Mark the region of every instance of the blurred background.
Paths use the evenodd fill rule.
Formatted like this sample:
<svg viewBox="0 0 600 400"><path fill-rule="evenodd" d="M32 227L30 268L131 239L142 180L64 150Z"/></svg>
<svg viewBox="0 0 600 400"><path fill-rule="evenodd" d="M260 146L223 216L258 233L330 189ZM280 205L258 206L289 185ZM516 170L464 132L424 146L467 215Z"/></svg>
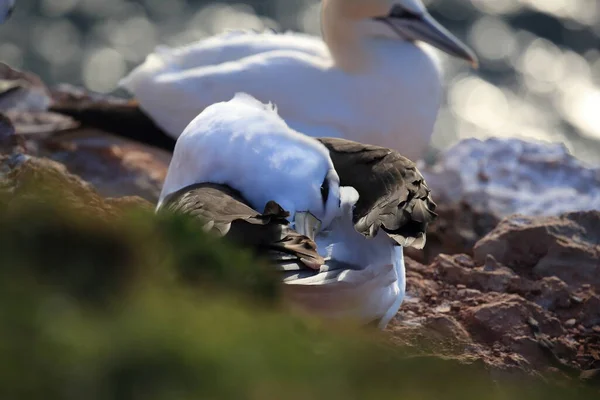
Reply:
<svg viewBox="0 0 600 400"><path fill-rule="evenodd" d="M600 165L600 2L595 0L425 0L431 12L441 23L474 48L480 58L481 68L476 72L464 64L440 55L445 67L447 87L445 104L440 114L433 143L437 149L443 149L461 139L469 137L510 136L564 143L578 158ZM244 1L166 0L18 0L13 18L0 28L0 60L14 67L34 71L50 85L62 82L83 85L94 92L113 93L119 80L159 44L180 45L232 28L297 30L319 35L319 2L315 0L248 0Z"/></svg>

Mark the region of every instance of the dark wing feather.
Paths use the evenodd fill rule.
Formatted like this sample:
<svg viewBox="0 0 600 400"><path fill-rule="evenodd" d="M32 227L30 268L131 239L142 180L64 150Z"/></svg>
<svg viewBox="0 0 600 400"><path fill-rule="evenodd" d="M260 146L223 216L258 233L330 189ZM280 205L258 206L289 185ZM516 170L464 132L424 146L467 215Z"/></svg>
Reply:
<svg viewBox="0 0 600 400"><path fill-rule="evenodd" d="M397 152L387 148L334 138L318 138L328 149L342 186L352 186L357 190L360 196L353 213L353 220L356 230L367 237L374 237L381 228L397 242L402 245L415 239L412 245L421 248L425 243L425 235L428 224L434 221L437 216L434 211L436 206L432 200L426 182L414 163Z"/></svg>
<svg viewBox="0 0 600 400"><path fill-rule="evenodd" d="M273 201L268 202L262 214L251 208L239 192L225 185L202 183L189 186L167 196L161 207L162 210L187 214L198 218L203 221L206 230L227 238L243 246L252 248L260 254L267 254L274 262L285 261L287 265L292 261L302 262L301 266L317 269L326 262L317 252L316 244L309 238L300 234L289 228L287 218L290 214Z"/></svg>
<svg viewBox="0 0 600 400"><path fill-rule="evenodd" d="M91 94L79 88L63 85L52 93L54 102L50 105L49 111L69 116L84 126L99 129L116 135L134 140L172 152L176 141L169 136L155 124L153 120L141 110L136 100L125 101L111 96Z"/></svg>

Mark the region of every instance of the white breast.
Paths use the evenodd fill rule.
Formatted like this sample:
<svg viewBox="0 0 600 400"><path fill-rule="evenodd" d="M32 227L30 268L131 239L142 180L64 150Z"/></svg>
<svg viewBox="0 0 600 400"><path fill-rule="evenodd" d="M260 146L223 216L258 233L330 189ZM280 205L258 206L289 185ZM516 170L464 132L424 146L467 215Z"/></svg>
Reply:
<svg viewBox="0 0 600 400"><path fill-rule="evenodd" d="M299 278L293 273L285 280L284 292L289 299L310 312L332 319L340 318L354 320L363 323L379 320L378 325L382 330L396 314L403 300L405 293L405 271L402 247L394 246L388 236L382 233L371 239L366 239L355 231L349 219L336 220L332 225L330 231L317 236L317 244L322 256L333 259L320 273Z"/></svg>

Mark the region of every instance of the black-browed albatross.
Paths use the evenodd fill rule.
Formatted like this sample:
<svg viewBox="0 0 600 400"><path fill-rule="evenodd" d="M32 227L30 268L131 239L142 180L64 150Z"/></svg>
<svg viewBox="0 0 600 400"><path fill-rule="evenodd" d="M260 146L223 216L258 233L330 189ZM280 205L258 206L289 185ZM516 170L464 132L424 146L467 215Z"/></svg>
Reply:
<svg viewBox="0 0 600 400"><path fill-rule="evenodd" d="M427 225L435 218L434 206L425 182L413 163L392 150L339 139L323 138L318 141L291 130L273 109L246 95L237 95L233 100L208 107L194 120L179 138L157 210L166 209L188 213L201 219L208 230L227 235L268 254L281 272L287 297L302 308L325 317L354 319L362 323L375 322L383 329L396 313L404 297L405 276L402 246L423 247ZM286 211L290 211L291 225L287 225ZM333 167L340 169L340 177ZM340 178L346 186L340 187Z"/></svg>

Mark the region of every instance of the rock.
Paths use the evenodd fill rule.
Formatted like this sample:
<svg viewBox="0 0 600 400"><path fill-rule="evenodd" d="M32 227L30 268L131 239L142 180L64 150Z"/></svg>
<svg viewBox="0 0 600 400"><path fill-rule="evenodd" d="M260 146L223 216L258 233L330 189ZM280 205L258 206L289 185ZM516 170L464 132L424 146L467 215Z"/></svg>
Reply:
<svg viewBox="0 0 600 400"><path fill-rule="evenodd" d="M105 197L139 196L156 204L169 165L171 156L168 152L126 139L111 135L101 131L89 129L82 129L68 134L63 134L50 140L43 141L39 146L37 154L60 162L66 166L70 172L75 174L94 185L99 192Z"/></svg>
<svg viewBox="0 0 600 400"><path fill-rule="evenodd" d="M579 320L582 325L586 327L591 327L595 325L600 325L600 296L594 295L587 300L583 305Z"/></svg>
<svg viewBox="0 0 600 400"><path fill-rule="evenodd" d="M395 337L402 337L401 343L459 359L479 360L495 373L520 371L535 375L541 373L562 379L576 379L583 370L598 368L600 361L600 336L592 329L599 325L600 299L593 285L572 286L557 277L540 277L526 269L511 269L493 256L484 257L480 260L474 260L466 254L450 255L441 254L429 265L421 264L407 258L407 297L389 331ZM454 342L448 339L451 334L457 338ZM591 354L599 354L597 362Z"/></svg>
<svg viewBox="0 0 600 400"><path fill-rule="evenodd" d="M519 279L511 273L507 273L505 270L490 272L492 271L485 271L483 267L478 269L472 268L465 268L464 264L462 265L452 256L441 255L433 262L433 266L439 271L439 275L445 282L453 284L464 284L469 287L477 289L481 291L488 291L505 292L510 287L512 279Z"/></svg>
<svg viewBox="0 0 600 400"><path fill-rule="evenodd" d="M588 166L572 156L562 144L552 144L537 142L528 142L517 139L490 139L483 141L475 139L466 139L445 151L434 166L423 171L429 186L436 195L436 201L441 204L454 205L464 202L476 210L494 215L501 218L514 214L522 214L532 216L555 216L566 212L600 209L600 168Z"/></svg>
<svg viewBox="0 0 600 400"><path fill-rule="evenodd" d="M13 194L12 198L18 198L19 202L12 202L9 206L19 207L25 201L42 202L52 198L71 205L75 208L85 213L108 215L114 215L133 206L152 208L152 204L140 198L110 199L106 200L95 190L93 186L75 175L69 173L63 165L52 160L18 154L14 154L10 156L0 156L0 191Z"/></svg>
<svg viewBox="0 0 600 400"><path fill-rule="evenodd" d="M546 334L552 337L562 336L565 332L560 321L546 312L540 307L529 302L517 295L498 295L492 297L488 303L466 309L461 312L461 317L471 334L479 340L490 345L499 342L506 346L512 351L527 356L520 346L533 340L531 327L528 321L532 318L539 322L540 329ZM537 348L535 357L539 356Z"/></svg>
<svg viewBox="0 0 600 400"><path fill-rule="evenodd" d="M571 292L567 284L563 281L556 277L546 277L542 279L535 281L530 290L535 293L534 302L547 310L554 310L558 308L568 308L573 304Z"/></svg>
<svg viewBox="0 0 600 400"><path fill-rule="evenodd" d="M42 139L50 137L54 134L61 131L68 131L79 127L79 123L69 117L57 113L49 112L37 112L14 110L9 110L5 112L16 128L16 133L26 139Z"/></svg>
<svg viewBox="0 0 600 400"><path fill-rule="evenodd" d="M13 69L4 63L0 63L0 111L10 119L18 135L27 138L40 138L47 137L56 132L73 129L80 125L70 117L47 111L52 101L50 91L37 75Z"/></svg>
<svg viewBox="0 0 600 400"><path fill-rule="evenodd" d="M50 92L41 79L34 74L16 70L4 63L0 62L0 112L4 112L9 110L37 112L46 111L51 103Z"/></svg>
<svg viewBox="0 0 600 400"><path fill-rule="evenodd" d="M119 137L94 129L80 128L78 123L69 117L59 114L38 110L25 104L16 108L12 108L0 117L0 154L10 154L15 151L52 159L65 165L69 171L76 174L96 187L103 196L140 196L152 202L157 201L171 158L171 153L128 139ZM39 87L35 77L12 70L3 69L0 63L0 77L6 77L23 80ZM7 95L0 93L0 101Z"/></svg>
<svg viewBox="0 0 600 400"><path fill-rule="evenodd" d="M450 205L446 203L440 203L436 209L436 212L439 216L435 223L430 225L427 234L427 245L424 250L420 251L411 248L407 249L407 254L420 261L425 262L430 262L438 255L442 253L447 254L458 254L462 253L471 254L473 247L477 241L493 229L502 218L494 215L484 210L479 210L474 208L466 202L461 201L459 203ZM439 197L435 191L436 195L436 202Z"/></svg>
<svg viewBox="0 0 600 400"><path fill-rule="evenodd" d="M447 315L436 315L427 319L423 324L424 328L436 333L441 337L447 340L450 340L454 342L467 343L472 342L470 334L454 317Z"/></svg>
<svg viewBox="0 0 600 400"><path fill-rule="evenodd" d="M9 118L3 114L0 113L0 154L10 154L14 152L19 144L19 139L16 133L14 126Z"/></svg>
<svg viewBox="0 0 600 400"><path fill-rule="evenodd" d="M568 284L578 286L587 283L600 290L600 211L566 213L558 217L537 217L515 216L505 219L474 247L475 262L483 263L490 254L500 262L517 271L521 271L530 276L556 276Z"/></svg>
<svg viewBox="0 0 600 400"><path fill-rule="evenodd" d="M504 218L514 214L522 214L530 216L556 216L566 212L600 209L600 168L588 166L572 156L563 145L529 142L516 139L490 139L483 141L468 138L442 153L434 166L421 168L438 205L436 211L440 216L436 224L432 224L427 235L428 245L423 253L411 250L408 254L422 262L429 262L440 253L453 254L462 253L471 254L474 244L492 230Z"/></svg>

